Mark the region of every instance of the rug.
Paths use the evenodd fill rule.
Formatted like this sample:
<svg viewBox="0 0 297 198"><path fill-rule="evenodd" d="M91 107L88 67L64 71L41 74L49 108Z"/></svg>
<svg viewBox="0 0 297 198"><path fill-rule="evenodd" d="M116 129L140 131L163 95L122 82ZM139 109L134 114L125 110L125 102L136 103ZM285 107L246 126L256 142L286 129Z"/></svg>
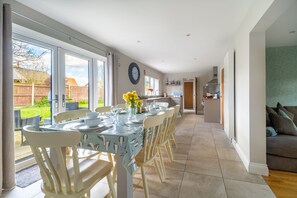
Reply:
<svg viewBox="0 0 297 198"><path fill-rule="evenodd" d="M16 185L21 188L24 188L32 184L41 179L39 166L38 165L34 165L27 168L17 172L16 175Z"/></svg>

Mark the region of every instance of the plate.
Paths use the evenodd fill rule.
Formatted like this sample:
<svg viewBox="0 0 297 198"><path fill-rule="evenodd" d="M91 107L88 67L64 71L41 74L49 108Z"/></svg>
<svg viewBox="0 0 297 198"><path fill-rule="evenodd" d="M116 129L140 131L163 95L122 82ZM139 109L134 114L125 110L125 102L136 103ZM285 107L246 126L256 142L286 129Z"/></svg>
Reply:
<svg viewBox="0 0 297 198"><path fill-rule="evenodd" d="M89 132L91 132L96 131L105 127L104 125L100 125L93 127L89 127L85 124L80 124L82 125L78 125L74 127L76 129L80 131Z"/></svg>
<svg viewBox="0 0 297 198"><path fill-rule="evenodd" d="M142 124L144 120L131 120L132 123L137 124Z"/></svg>
<svg viewBox="0 0 297 198"><path fill-rule="evenodd" d="M128 112L125 110L121 110L123 111L119 112L119 114L126 114Z"/></svg>

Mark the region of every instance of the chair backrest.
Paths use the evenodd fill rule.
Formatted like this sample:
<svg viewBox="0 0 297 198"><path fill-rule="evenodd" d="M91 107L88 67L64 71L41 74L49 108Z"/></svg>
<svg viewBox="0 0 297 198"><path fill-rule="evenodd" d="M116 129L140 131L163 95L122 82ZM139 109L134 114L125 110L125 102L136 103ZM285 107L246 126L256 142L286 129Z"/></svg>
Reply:
<svg viewBox="0 0 297 198"><path fill-rule="evenodd" d="M144 162L148 161L154 157L157 153L157 144L159 143L159 139L162 131L163 129L163 122L165 117L165 113L163 112L162 112L155 116L153 116L147 117L144 121L144 125L143 123L144 129Z"/></svg>
<svg viewBox="0 0 297 198"><path fill-rule="evenodd" d="M168 135L171 128L173 117L174 119L174 114L175 110L174 108L170 108L166 110L165 113L163 125L163 129L160 136L161 136L160 139L159 143L162 143L168 140Z"/></svg>
<svg viewBox="0 0 297 198"><path fill-rule="evenodd" d="M86 117L86 114L90 112L92 112L88 109L79 109L81 110L76 110L64 112L58 113L55 115L54 114L54 119L55 123L61 123L67 121L75 120L80 118L82 117Z"/></svg>
<svg viewBox="0 0 297 198"><path fill-rule="evenodd" d="M97 112L101 114L104 114L111 111L112 106L106 106L102 107L98 107L94 110Z"/></svg>
<svg viewBox="0 0 297 198"><path fill-rule="evenodd" d="M169 104L168 102L156 102L156 105L161 106L167 108L168 108Z"/></svg>
<svg viewBox="0 0 297 198"><path fill-rule="evenodd" d="M38 115L36 116L29 117L27 118L21 119L21 126L23 127L27 125L29 125L34 126L35 130L39 130L40 122L40 115Z"/></svg>
<svg viewBox="0 0 297 198"><path fill-rule="evenodd" d="M176 121L179 113L180 107L180 105L175 105L177 106L173 106L174 110L174 116L173 116L171 125L169 131L169 133L173 133L175 131Z"/></svg>
<svg viewBox="0 0 297 198"><path fill-rule="evenodd" d="M122 103L124 104L117 104L118 107L124 110L128 108L126 103Z"/></svg>
<svg viewBox="0 0 297 198"><path fill-rule="evenodd" d="M24 134L31 148L36 161L40 169L41 176L43 180L43 186L44 190L49 192L53 192L57 194L72 194L80 191L83 187L82 178L80 174L78 157L77 156L77 144L81 141L81 136L80 132L76 131L43 131L43 132L34 130L34 127L30 126L25 126L23 129ZM71 147L73 151L72 157L70 163L74 167L68 170L66 164L65 157L63 153L63 147ZM53 162L48 153L47 149L51 149L50 151L52 155L56 156L56 162ZM56 166L53 164L59 164Z"/></svg>

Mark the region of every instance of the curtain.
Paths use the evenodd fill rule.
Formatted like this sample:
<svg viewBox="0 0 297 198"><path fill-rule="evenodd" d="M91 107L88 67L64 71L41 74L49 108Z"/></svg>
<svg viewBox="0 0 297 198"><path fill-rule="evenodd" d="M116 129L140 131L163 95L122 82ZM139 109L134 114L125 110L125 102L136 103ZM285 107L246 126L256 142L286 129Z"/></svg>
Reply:
<svg viewBox="0 0 297 198"><path fill-rule="evenodd" d="M0 181L1 187L0 194L2 193L2 189L12 189L15 185L15 171L14 148L14 137L13 114L13 79L12 56L12 31L11 12L11 8L9 4L4 4L0 1L1 8L0 13L0 66L0 141Z"/></svg>
<svg viewBox="0 0 297 198"><path fill-rule="evenodd" d="M113 53L109 52L107 57L108 73L109 84L108 89L109 90L108 93L106 100L108 101L107 104L109 105L113 105L117 104L117 89L118 77L117 73L118 71L115 62L115 57Z"/></svg>

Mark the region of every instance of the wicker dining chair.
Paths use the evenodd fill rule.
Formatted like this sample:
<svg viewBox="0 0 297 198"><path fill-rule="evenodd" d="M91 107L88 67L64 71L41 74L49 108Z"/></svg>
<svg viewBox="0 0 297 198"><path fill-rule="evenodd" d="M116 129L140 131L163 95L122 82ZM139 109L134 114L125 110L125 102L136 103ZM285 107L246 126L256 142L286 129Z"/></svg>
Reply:
<svg viewBox="0 0 297 198"><path fill-rule="evenodd" d="M41 176L43 181L41 187L42 192L45 194L45 197L50 197L63 198L67 197L76 198L80 198L85 196L90 197L90 191L92 187L105 177L107 178L108 183L112 197L116 197L116 193L114 187L111 176L112 167L112 163L97 159L89 159L79 160L77 153L77 146L81 140L81 135L79 131L37 131L31 126L26 126L23 128L24 134L30 146L36 161L40 169ZM65 153L63 151L65 147L70 147L72 150L72 157L66 161ZM48 150L50 150L50 155L56 157L54 158L49 156Z"/></svg>

